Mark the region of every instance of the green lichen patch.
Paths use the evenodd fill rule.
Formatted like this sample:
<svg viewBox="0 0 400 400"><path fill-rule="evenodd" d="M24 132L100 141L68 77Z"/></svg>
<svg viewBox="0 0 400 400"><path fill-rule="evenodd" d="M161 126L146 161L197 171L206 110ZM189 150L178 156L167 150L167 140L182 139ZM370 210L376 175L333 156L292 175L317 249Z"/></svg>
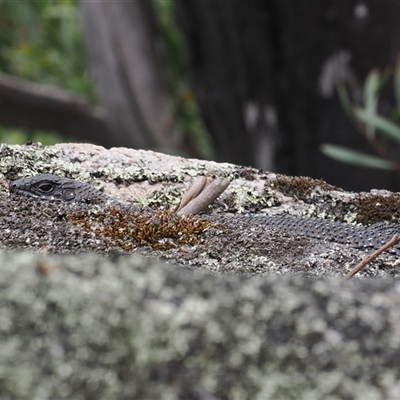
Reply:
<svg viewBox="0 0 400 400"><path fill-rule="evenodd" d="M391 194L389 195L360 195L359 197L357 209L357 222L367 225L383 221L399 223L400 221L400 196L397 194Z"/></svg>
<svg viewBox="0 0 400 400"><path fill-rule="evenodd" d="M176 207L179 203L182 196L183 195L182 190L175 186L164 186L161 190L157 190L153 192L153 194L148 197L144 197L143 199L138 199L138 203L146 207L157 208L162 209L167 207L172 208Z"/></svg>
<svg viewBox="0 0 400 400"><path fill-rule="evenodd" d="M348 399L359 400L398 399L396 392L400 378L399 360L399 300L398 281L391 279L353 279L347 282L336 279L310 279L298 276L259 276L248 279L236 274L224 275L194 272L155 261L132 256L107 258L89 254L45 257L29 253L0 252L1 372L1 399L38 400L94 399L99 400L122 399L248 399L277 400ZM58 269L48 274L38 273L36 266L39 262Z"/></svg>
<svg viewBox="0 0 400 400"><path fill-rule="evenodd" d="M34 175L34 174L46 172L54 173L54 163L57 158L56 150L55 152L52 147L44 147L39 143L31 143L24 146L9 146L4 144L0 145L0 172L9 179L15 179L22 176Z"/></svg>
<svg viewBox="0 0 400 400"><path fill-rule="evenodd" d="M171 212L166 210L150 212L136 211L114 207L110 207L104 210L93 210L83 213L78 212L70 214L67 218L74 224L78 225L85 231L94 233L97 237L108 238L117 247L125 251L130 251L139 246L149 246L154 249L167 250L167 249L191 245L201 242L201 234L206 230L217 225L211 221L194 216L179 216Z"/></svg>
<svg viewBox="0 0 400 400"><path fill-rule="evenodd" d="M70 178L76 179L83 182L89 182L93 183L93 178L102 174L99 171L91 172L86 169L82 164L73 160L69 161L62 158L55 146L44 146L40 143L37 142L24 145L17 145L11 146L4 144L0 144L0 176L3 175L9 180L13 180L24 177L36 175L42 173L49 173Z"/></svg>
<svg viewBox="0 0 400 400"><path fill-rule="evenodd" d="M290 196L298 198L305 201L310 201L311 194L315 190L331 191L332 190L341 190L333 185L331 185L320 179L315 179L307 177L290 177L282 175L277 175L276 179L270 182L271 187L280 191L284 194Z"/></svg>
<svg viewBox="0 0 400 400"><path fill-rule="evenodd" d="M281 202L276 195L274 191L267 186L265 186L263 190L257 189L259 188L244 185L241 183L231 183L230 188L231 194L224 200L227 205L229 212L237 212L241 213L248 212L256 212L262 209L277 206L281 204Z"/></svg>

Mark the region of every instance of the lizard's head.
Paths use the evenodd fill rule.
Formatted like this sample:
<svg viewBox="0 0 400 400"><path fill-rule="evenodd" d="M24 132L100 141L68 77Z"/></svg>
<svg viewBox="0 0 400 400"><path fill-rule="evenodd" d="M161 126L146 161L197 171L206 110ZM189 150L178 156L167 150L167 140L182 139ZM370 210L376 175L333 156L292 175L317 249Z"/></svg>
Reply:
<svg viewBox="0 0 400 400"><path fill-rule="evenodd" d="M51 174L42 174L32 177L23 178L13 181L10 185L10 191L14 193L25 195L33 197L51 200L61 200L65 202L71 202L75 201L76 195L76 186L78 182L70 179Z"/></svg>

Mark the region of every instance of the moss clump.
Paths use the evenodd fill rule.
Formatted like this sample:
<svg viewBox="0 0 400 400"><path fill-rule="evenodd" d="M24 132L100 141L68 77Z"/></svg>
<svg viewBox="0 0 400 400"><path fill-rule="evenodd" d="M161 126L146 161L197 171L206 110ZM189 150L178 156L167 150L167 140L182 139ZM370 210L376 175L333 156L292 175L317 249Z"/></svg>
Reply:
<svg viewBox="0 0 400 400"><path fill-rule="evenodd" d="M271 186L282 192L282 193L290 196L294 196L305 201L310 200L310 196L313 190L318 188L322 190L328 191L333 190L341 190L333 185L331 185L320 179L315 179L307 177L290 177L282 175L277 175L276 179L272 183L271 181Z"/></svg>
<svg viewBox="0 0 400 400"><path fill-rule="evenodd" d="M360 195L357 207L357 222L367 225L383 221L399 223L400 221L400 196L397 194L391 194L387 196L381 195Z"/></svg>
<svg viewBox="0 0 400 400"><path fill-rule="evenodd" d="M82 213L75 213L68 215L68 219L73 223L79 225L84 231L93 232L96 236L109 238L114 245L128 252L138 246L151 246L152 248L165 250L170 248L196 244L201 240L200 236L203 232L216 224L206 219L195 216L179 216L170 211L165 210L149 212L150 211L135 211L119 208L111 207L104 210L92 210Z"/></svg>

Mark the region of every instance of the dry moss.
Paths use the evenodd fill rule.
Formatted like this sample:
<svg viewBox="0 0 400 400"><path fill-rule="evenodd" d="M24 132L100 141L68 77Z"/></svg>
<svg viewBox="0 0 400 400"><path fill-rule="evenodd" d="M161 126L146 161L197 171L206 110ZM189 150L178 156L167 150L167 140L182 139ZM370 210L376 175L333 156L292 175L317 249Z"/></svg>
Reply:
<svg viewBox="0 0 400 400"><path fill-rule="evenodd" d="M332 185L331 185L320 179L315 179L307 177L290 177L282 175L277 175L276 179L271 183L272 187L280 191L284 194L289 196L293 196L306 201L310 199L311 191L318 188L325 191L336 190L342 190Z"/></svg>
<svg viewBox="0 0 400 400"><path fill-rule="evenodd" d="M125 251L130 251L138 246L144 246L148 245L155 249L166 250L175 247L179 247L187 245L193 245L201 241L201 235L205 230L217 225L211 221L194 216L179 216L170 211L164 210L145 213L142 211L134 211L113 207L102 210L98 210L87 213L74 213L69 215L68 218L71 222L78 225L84 230L88 232L92 232L97 236L110 239L112 243Z"/></svg>
<svg viewBox="0 0 400 400"><path fill-rule="evenodd" d="M397 194L391 194L387 196L381 195L360 195L357 207L357 222L367 225L382 221L386 221L398 223L400 220L400 196Z"/></svg>

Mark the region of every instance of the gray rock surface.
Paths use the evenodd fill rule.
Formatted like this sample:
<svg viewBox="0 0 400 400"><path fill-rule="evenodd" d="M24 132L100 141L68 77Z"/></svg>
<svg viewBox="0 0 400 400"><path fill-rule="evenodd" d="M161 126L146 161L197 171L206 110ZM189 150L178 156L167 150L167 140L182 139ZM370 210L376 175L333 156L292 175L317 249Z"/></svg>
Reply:
<svg viewBox="0 0 400 400"><path fill-rule="evenodd" d="M400 285L398 281L380 280L355 280L344 283L339 280L312 280L301 277L275 276L250 278L186 271L181 268L135 257L118 257L106 259L90 254L75 256L43 256L26 253L1 252L0 299L0 383L1 399L105 399L361 399L390 399L397 389L396 383L400 378Z"/></svg>
<svg viewBox="0 0 400 400"><path fill-rule="evenodd" d="M239 213L275 215L285 213L367 225L381 221L400 222L400 195L388 192L350 193L309 178L285 177L244 167L194 160L129 149L107 149L83 144L64 144L46 148L39 145L0 147L0 237L0 399L56 400L61 399L205 399L257 399L261 400L312 399L400 400L400 292L398 259L390 254L383 254L360 275L371 279L339 280L368 253L344 245L273 230L231 217ZM144 214L174 207L195 175L220 176L231 180L231 186L202 218L216 223L184 243L176 237L153 243L140 243L125 226L137 224L134 209ZM6 181L38 173L54 173L90 183L111 196L132 204L121 210L94 206L80 207L19 196L9 198ZM164 264L154 258L163 258L170 263Z"/></svg>

